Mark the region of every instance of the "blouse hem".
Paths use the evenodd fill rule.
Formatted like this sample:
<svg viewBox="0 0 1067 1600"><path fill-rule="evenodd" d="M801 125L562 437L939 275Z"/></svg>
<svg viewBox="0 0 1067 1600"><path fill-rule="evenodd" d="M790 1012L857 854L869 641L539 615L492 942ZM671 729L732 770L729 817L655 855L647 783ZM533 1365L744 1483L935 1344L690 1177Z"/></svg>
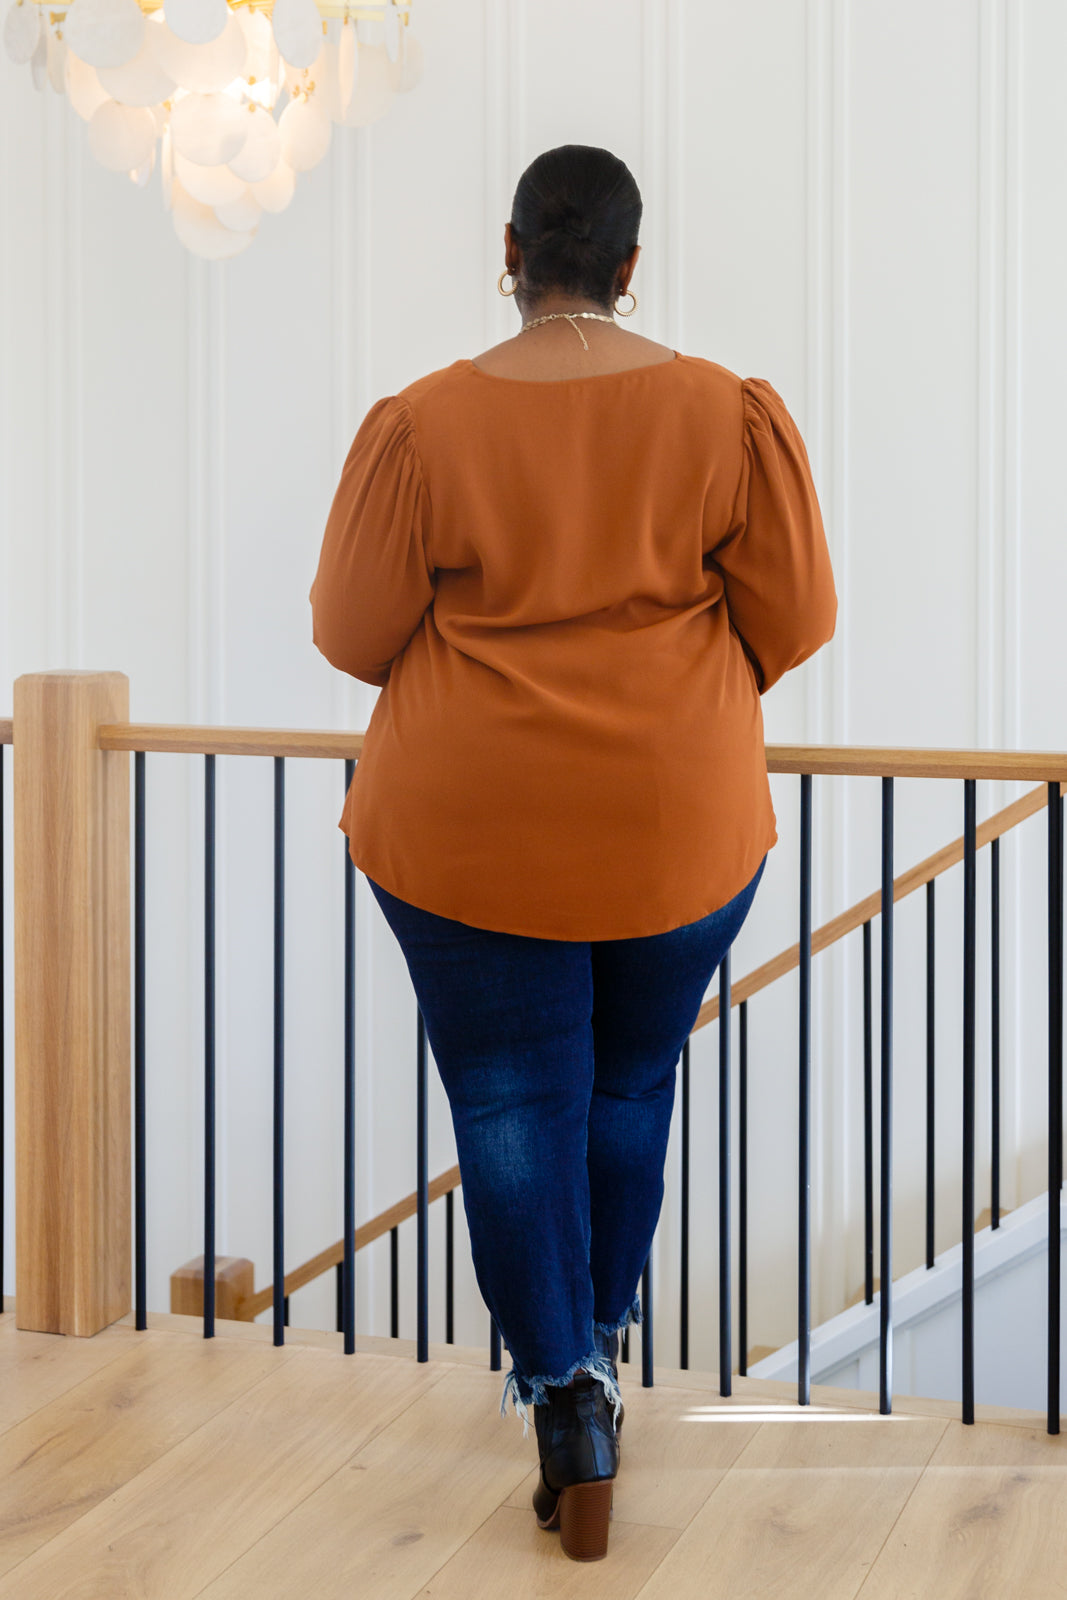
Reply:
<svg viewBox="0 0 1067 1600"><path fill-rule="evenodd" d="M455 907L425 904L422 895L416 897L404 889L388 871L384 873L368 865L365 858L361 860L349 836L349 854L355 866L367 877L396 898L424 911L486 931L563 942L605 942L618 939L653 937L699 921L724 907L751 882L761 862L778 841L776 825L772 823L767 839L735 887L717 904L671 923L669 927L641 929L630 931L566 933L527 926L494 927L484 922L471 922L469 916L458 915ZM343 821L337 826L345 832Z"/></svg>

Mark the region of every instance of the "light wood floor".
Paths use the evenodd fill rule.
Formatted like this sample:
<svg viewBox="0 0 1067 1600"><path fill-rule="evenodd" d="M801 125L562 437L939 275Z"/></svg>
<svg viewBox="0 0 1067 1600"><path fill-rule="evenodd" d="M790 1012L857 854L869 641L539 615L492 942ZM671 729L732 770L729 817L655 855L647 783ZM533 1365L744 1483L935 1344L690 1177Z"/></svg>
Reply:
<svg viewBox="0 0 1067 1600"><path fill-rule="evenodd" d="M846 1390L813 1389L811 1407L799 1408L792 1385L739 1378L725 1401L708 1375L662 1373L651 1391L624 1368L627 1414L608 1558L582 1566L563 1557L556 1535L538 1532L529 1503L537 1452L515 1416L498 1417L502 1376L488 1372L482 1356L438 1347L422 1367L387 1341L364 1341L354 1358L341 1354L338 1335L296 1335L276 1350L269 1326L226 1323L206 1342L193 1319L159 1315L139 1334L127 1319L88 1341L16 1330L13 1314L0 1320L0 1600L410 1600L532 1600L589 1595L641 1600L802 1600L1061 1600L1067 1593L1067 1441L1046 1433L1042 1415L979 1406L980 1422L964 1428L953 1403L895 1399L891 1418L877 1415L877 1398Z"/></svg>

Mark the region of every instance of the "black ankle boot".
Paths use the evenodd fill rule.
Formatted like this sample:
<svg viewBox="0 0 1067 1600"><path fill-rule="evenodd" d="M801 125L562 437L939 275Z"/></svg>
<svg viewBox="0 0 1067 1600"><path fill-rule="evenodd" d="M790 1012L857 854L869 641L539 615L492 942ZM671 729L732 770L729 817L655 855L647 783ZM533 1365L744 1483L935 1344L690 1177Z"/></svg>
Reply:
<svg viewBox="0 0 1067 1600"><path fill-rule="evenodd" d="M612 1408L602 1383L591 1375L580 1371L568 1387L549 1386L547 1405L533 1407L540 1459L540 1477L532 1499L539 1526L548 1529L559 1526L563 1550L574 1560L596 1560L606 1555L613 1484L619 1465L619 1449L612 1418Z"/></svg>

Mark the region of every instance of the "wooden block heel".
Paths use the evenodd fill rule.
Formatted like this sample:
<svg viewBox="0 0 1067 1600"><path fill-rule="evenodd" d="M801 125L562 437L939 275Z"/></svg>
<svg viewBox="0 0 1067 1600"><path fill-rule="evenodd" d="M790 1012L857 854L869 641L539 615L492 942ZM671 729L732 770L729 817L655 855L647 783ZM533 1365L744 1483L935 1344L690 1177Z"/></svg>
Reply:
<svg viewBox="0 0 1067 1600"><path fill-rule="evenodd" d="M610 1516L614 1484L613 1478L600 1481L574 1484L561 1490L559 1505L559 1527L563 1551L573 1560L590 1561L604 1558L607 1554Z"/></svg>

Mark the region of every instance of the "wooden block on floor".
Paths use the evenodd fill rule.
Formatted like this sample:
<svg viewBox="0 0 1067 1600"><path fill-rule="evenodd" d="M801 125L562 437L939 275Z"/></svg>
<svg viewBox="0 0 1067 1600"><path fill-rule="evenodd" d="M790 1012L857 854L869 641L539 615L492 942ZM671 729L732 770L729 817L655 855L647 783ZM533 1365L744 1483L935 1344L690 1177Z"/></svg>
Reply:
<svg viewBox="0 0 1067 1600"><path fill-rule="evenodd" d="M854 1600L921 1473L915 1468L745 1470L734 1466L689 1525L640 1592L641 1600L740 1600L741 1596L770 1600ZM892 1590L893 1600L913 1596L944 1598L933 1583L913 1590ZM866 1586L861 1600L869 1600Z"/></svg>
<svg viewBox="0 0 1067 1600"><path fill-rule="evenodd" d="M1064 1593L1064 1574L1067 1569L1067 1476L1061 1468L1039 1467L956 1468L929 1466L881 1549L862 1591L862 1600L900 1600L906 1596L936 1596L938 1600L997 1600L1004 1596L1018 1596L1030 1600L1050 1600Z"/></svg>
<svg viewBox="0 0 1067 1600"><path fill-rule="evenodd" d="M0 1581L2 1600L49 1600L75 1594L120 1600L192 1600L389 1422L438 1382L439 1374L378 1357L345 1357L308 1349L254 1351L227 1341L204 1341L206 1347L243 1367L252 1362L273 1368L260 1381L15 1568ZM281 1566L270 1569L255 1591L258 1600L282 1593L302 1596L313 1592L292 1581L288 1550ZM331 1536L342 1552L349 1540L349 1529L335 1524ZM180 1359L177 1348L170 1348L157 1364L161 1381L165 1364ZM83 1587L90 1572L92 1588Z"/></svg>
<svg viewBox="0 0 1067 1600"><path fill-rule="evenodd" d="M225 1407L290 1359L288 1352L261 1351L213 1340L176 1341L142 1332L136 1345L126 1350L114 1341L97 1347L115 1356L102 1369L70 1388L0 1435L0 1474L9 1502L19 1501L20 1516L0 1520L0 1574L10 1570ZM71 1349L71 1361L78 1362L73 1339L21 1331L18 1338L57 1338Z"/></svg>
<svg viewBox="0 0 1067 1600"><path fill-rule="evenodd" d="M576 1563L563 1554L558 1533L539 1530L531 1507L522 1511L509 1505L500 1508L471 1536L419 1594L419 1600L493 1600L504 1590L521 1600L575 1600L579 1597L602 1596L607 1600L630 1600L640 1592L677 1537L676 1529L643 1526L613 1518L606 1558L594 1563Z"/></svg>
<svg viewBox="0 0 1067 1600"><path fill-rule="evenodd" d="M277 1574L285 1573L285 1593L317 1600L410 1600L495 1510L527 1472L535 1447L514 1416L499 1417L501 1375L456 1368L448 1369L433 1388L382 1431L205 1590L199 1600L262 1600L276 1593ZM383 1366L404 1374L407 1364L379 1357Z"/></svg>

